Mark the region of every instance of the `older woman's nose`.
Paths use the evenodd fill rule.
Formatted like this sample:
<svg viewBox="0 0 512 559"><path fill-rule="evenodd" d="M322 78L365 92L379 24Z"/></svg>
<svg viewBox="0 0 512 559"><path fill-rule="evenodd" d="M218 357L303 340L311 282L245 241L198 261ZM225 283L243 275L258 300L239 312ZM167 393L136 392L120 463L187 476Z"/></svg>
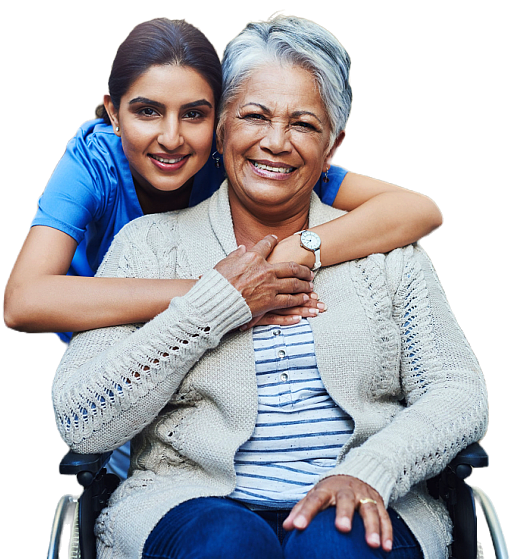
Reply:
<svg viewBox="0 0 512 559"><path fill-rule="evenodd" d="M289 133L285 125L278 124L280 125L270 125L265 128L265 132L260 141L260 145L263 149L267 149L273 153L291 152L292 147L289 136Z"/></svg>
<svg viewBox="0 0 512 559"><path fill-rule="evenodd" d="M162 119L161 125L159 131L157 140L161 146L170 151L174 150L184 144L184 140L178 119L174 118L167 119Z"/></svg>

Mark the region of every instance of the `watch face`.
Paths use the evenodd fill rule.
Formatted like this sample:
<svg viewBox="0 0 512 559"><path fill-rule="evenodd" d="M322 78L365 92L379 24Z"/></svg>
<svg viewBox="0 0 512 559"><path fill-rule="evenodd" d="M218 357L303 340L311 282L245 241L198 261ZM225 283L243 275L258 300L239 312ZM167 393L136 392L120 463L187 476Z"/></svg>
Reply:
<svg viewBox="0 0 512 559"><path fill-rule="evenodd" d="M311 231L304 231L301 235L301 242L307 249L312 250L316 250L320 247L321 243L320 237L315 233Z"/></svg>

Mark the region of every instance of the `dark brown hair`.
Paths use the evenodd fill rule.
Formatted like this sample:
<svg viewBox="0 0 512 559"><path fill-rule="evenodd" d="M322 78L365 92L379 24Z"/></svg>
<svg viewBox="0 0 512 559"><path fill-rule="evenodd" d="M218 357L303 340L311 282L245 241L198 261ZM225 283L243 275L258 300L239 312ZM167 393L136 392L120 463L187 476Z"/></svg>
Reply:
<svg viewBox="0 0 512 559"><path fill-rule="evenodd" d="M137 25L119 47L112 66L108 84L110 97L115 107L119 108L121 99L135 81L151 67L155 65L174 65L188 67L197 71L208 83L212 89L214 97L216 110L219 104L222 85L222 72L219 58L214 48L204 34L192 25L183 20L169 20L165 18L158 18ZM103 119L109 125L110 120L104 106L100 105L96 110L96 116Z"/></svg>

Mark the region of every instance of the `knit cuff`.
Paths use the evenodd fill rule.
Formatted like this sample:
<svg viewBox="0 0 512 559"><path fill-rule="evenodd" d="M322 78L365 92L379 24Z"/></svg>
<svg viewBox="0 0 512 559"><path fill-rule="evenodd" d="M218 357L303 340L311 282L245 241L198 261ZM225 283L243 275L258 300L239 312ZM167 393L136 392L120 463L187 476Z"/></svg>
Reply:
<svg viewBox="0 0 512 559"><path fill-rule="evenodd" d="M252 314L242 295L236 290L226 278L217 271L212 269L204 275L184 297L188 304L192 305L200 311L203 320L211 325L220 336L249 322L252 318Z"/></svg>
<svg viewBox="0 0 512 559"><path fill-rule="evenodd" d="M328 473L321 477L321 480L334 475L345 475L354 477L368 484L379 493L383 500L386 507L388 506L391 494L395 484L395 479L385 467L381 459L374 458L370 458L362 453L349 453L345 459Z"/></svg>

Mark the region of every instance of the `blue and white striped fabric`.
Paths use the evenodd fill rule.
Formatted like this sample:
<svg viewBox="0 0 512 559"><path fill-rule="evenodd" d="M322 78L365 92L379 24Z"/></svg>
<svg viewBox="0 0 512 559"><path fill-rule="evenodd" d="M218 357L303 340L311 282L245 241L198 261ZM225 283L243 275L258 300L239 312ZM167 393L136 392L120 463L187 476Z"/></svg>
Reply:
<svg viewBox="0 0 512 559"><path fill-rule="evenodd" d="M352 419L337 406L327 393L319 374L315 356L313 335L308 321L304 319L299 324L291 326L263 326L254 328L253 336L258 387L258 414L256 426L252 436L238 451L235 457L236 487L230 497L244 502L252 508L290 508L311 489L320 476L333 468L341 448L352 435L354 427Z"/></svg>

